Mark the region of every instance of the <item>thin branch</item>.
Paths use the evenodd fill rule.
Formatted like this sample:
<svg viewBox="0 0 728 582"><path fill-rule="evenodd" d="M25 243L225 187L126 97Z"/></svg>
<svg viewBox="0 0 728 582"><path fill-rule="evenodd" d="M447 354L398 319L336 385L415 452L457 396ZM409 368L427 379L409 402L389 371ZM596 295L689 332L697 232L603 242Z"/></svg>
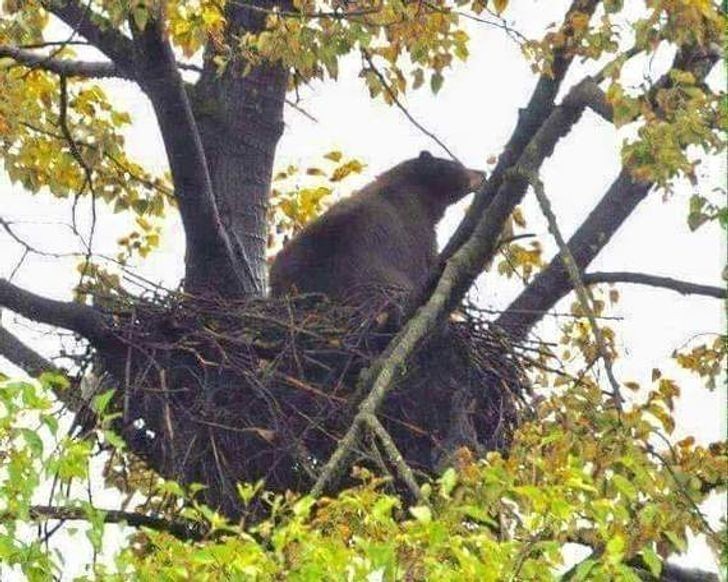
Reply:
<svg viewBox="0 0 728 582"><path fill-rule="evenodd" d="M562 234L542 183L537 176L531 176L529 180L535 193L541 209L547 221L549 230L554 238L560 251L559 256L567 272L577 294L578 300L588 319L600 355L604 363L608 379L612 387L612 400L617 410L622 411L622 398L619 384L614 374L611 355L609 354L603 333L596 320L594 309L594 297L590 289L585 286L575 260Z"/></svg>
<svg viewBox="0 0 728 582"><path fill-rule="evenodd" d="M425 135L431 139L451 157L455 161L459 161L453 152L448 148L444 142L415 119L409 111L401 102L387 80L382 73L374 64L371 55L363 49L362 54L368 64L370 69L376 76L382 85L389 97L395 105L415 127Z"/></svg>
<svg viewBox="0 0 728 582"><path fill-rule="evenodd" d="M84 183L76 194L74 204L83 193L87 186L91 194L91 204L92 218L89 237L87 247L87 254L82 275L82 279L86 273L92 253L94 236L96 225L96 192L94 187L93 170L84 159L71 133L68 123L68 95L67 78L64 76L60 76L60 85L59 124L62 134L70 149L73 158L77 162L85 176Z"/></svg>
<svg viewBox="0 0 728 582"><path fill-rule="evenodd" d="M395 468L413 496L418 501L423 502L422 493L411 469L406 462L390 435L374 414L364 417L365 421L380 442L388 458L393 464Z"/></svg>
<svg viewBox="0 0 728 582"><path fill-rule="evenodd" d="M115 78L131 80L136 79L131 71L120 69L113 61L90 61L60 58L38 53L31 49L36 49L54 45L56 43L45 43L37 45L17 46L0 45L0 58L11 58L19 64L32 69L40 69L70 78ZM186 70L201 73L203 68L192 63L177 62L177 67L181 70ZM63 45L74 44L88 45L88 42L74 43L70 42Z"/></svg>
<svg viewBox="0 0 728 582"><path fill-rule="evenodd" d="M143 527L158 531L169 533L184 541L201 541L204 537L205 533L203 524L195 521L180 519L171 520L166 518L119 510L106 510L95 508L91 511L98 511L103 514L103 523L127 525L131 527ZM89 509L82 507L67 507L36 505L29 508L29 518L34 521L58 520L63 521L89 521ZM20 518L10 512L2 512L0 516L0 521L16 520Z"/></svg>
<svg viewBox="0 0 728 582"><path fill-rule="evenodd" d="M58 301L43 297L22 289L4 279L0 279L0 306L4 306L22 316L39 323L43 323L67 329L78 333L92 342L106 342L110 338L106 319L96 309L80 303Z"/></svg>
<svg viewBox="0 0 728 582"><path fill-rule="evenodd" d="M714 286L698 284L667 277L631 272L596 272L582 275L583 282L588 285L603 283L627 283L644 285L672 290L683 295L699 295L721 299L727 299L728 291L724 288Z"/></svg>
<svg viewBox="0 0 728 582"><path fill-rule="evenodd" d="M86 61L55 58L29 50L21 49L16 47L0 45L0 57L10 58L22 65L34 69L40 69L67 77L97 78L126 77L125 73L120 70L112 61Z"/></svg>
<svg viewBox="0 0 728 582"><path fill-rule="evenodd" d="M0 217L0 227L7 233L10 238L23 247L25 253L31 253L40 256L59 258L85 256L85 254L77 253L62 253L43 251L37 248L23 239L13 230L12 223ZM12 280L12 276L8 279Z"/></svg>
<svg viewBox="0 0 728 582"><path fill-rule="evenodd" d="M290 99L286 98L285 103L293 109L311 121L315 123L319 123L319 120L294 101Z"/></svg>
<svg viewBox="0 0 728 582"><path fill-rule="evenodd" d="M258 6L247 1L231 0L229 3L239 8L267 15L274 14L280 17L300 19L309 19L354 20L354 17L370 15L380 13L383 7L382 1L369 8L350 10L344 10L336 9L329 11L312 11L308 12L298 11L289 11L283 10L278 7L274 10L263 6Z"/></svg>

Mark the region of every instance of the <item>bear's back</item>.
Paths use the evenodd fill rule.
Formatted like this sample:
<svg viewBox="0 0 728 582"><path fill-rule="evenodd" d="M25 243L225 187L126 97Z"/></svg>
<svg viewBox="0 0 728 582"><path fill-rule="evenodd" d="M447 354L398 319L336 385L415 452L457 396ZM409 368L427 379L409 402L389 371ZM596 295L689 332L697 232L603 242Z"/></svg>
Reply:
<svg viewBox="0 0 728 582"><path fill-rule="evenodd" d="M435 256L435 238L433 225L415 208L401 209L377 189L368 187L351 197L338 203L309 225L283 248L273 263L270 275L271 291L275 297L293 292L304 293L323 293L332 298L342 300L359 291L386 289L410 291L421 283Z"/></svg>

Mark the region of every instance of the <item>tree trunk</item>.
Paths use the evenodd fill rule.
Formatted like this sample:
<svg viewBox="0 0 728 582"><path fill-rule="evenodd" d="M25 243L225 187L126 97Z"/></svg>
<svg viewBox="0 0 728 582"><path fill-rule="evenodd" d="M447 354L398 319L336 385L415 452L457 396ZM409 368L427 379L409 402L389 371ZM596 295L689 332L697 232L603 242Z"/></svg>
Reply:
<svg viewBox="0 0 728 582"><path fill-rule="evenodd" d="M215 50L211 42L205 57L204 70L193 94L193 106L204 149L217 206L222 222L235 251L242 254L250 268L254 287L245 290L247 295L263 295L267 288L267 266L266 261L268 200L276 146L283 130L283 109L287 84L287 71L277 63L254 67L246 76L244 70L247 63L240 59L230 61L221 76L214 62ZM227 43L234 45L242 32L259 30L263 24L263 14L234 3L228 9Z"/></svg>

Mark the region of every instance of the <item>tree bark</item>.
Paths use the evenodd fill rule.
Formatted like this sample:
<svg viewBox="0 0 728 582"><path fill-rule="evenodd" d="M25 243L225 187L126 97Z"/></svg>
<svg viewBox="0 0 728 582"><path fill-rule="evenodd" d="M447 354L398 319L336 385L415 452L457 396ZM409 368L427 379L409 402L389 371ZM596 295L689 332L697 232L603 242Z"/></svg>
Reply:
<svg viewBox="0 0 728 582"><path fill-rule="evenodd" d="M283 131L283 111L288 79L287 71L278 63L255 66L245 75L247 62L239 58L229 62L223 74L219 74L214 61L216 54L214 43L210 43L206 52L203 72L193 92L193 106L204 149L213 190L221 219L232 244L244 255L250 268L253 285L248 294L264 294L267 289L267 269L266 256L268 229L267 211L276 146ZM234 46L237 37L247 31L254 32L263 28L265 14L238 3L229 3L226 12L227 23L226 42ZM265 9L281 3L264 0L256 5Z"/></svg>

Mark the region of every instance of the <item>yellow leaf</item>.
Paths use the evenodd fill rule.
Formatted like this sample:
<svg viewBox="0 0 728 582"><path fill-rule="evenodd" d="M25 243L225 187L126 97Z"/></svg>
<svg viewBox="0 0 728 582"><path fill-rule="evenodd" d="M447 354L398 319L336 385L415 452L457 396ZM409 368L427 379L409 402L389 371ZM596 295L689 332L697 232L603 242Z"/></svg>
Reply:
<svg viewBox="0 0 728 582"><path fill-rule="evenodd" d="M364 166L360 161L356 160L351 160L338 167L334 172L331 177L331 182L337 182L342 180L348 176L353 173L359 173L363 170Z"/></svg>
<svg viewBox="0 0 728 582"><path fill-rule="evenodd" d="M323 156L326 159L330 160L334 162L338 162L342 159L343 155L341 151L335 150L330 152L329 152Z"/></svg>
<svg viewBox="0 0 728 582"><path fill-rule="evenodd" d="M508 0L493 0L494 7L495 11L497 14L501 14L506 8L508 4Z"/></svg>

